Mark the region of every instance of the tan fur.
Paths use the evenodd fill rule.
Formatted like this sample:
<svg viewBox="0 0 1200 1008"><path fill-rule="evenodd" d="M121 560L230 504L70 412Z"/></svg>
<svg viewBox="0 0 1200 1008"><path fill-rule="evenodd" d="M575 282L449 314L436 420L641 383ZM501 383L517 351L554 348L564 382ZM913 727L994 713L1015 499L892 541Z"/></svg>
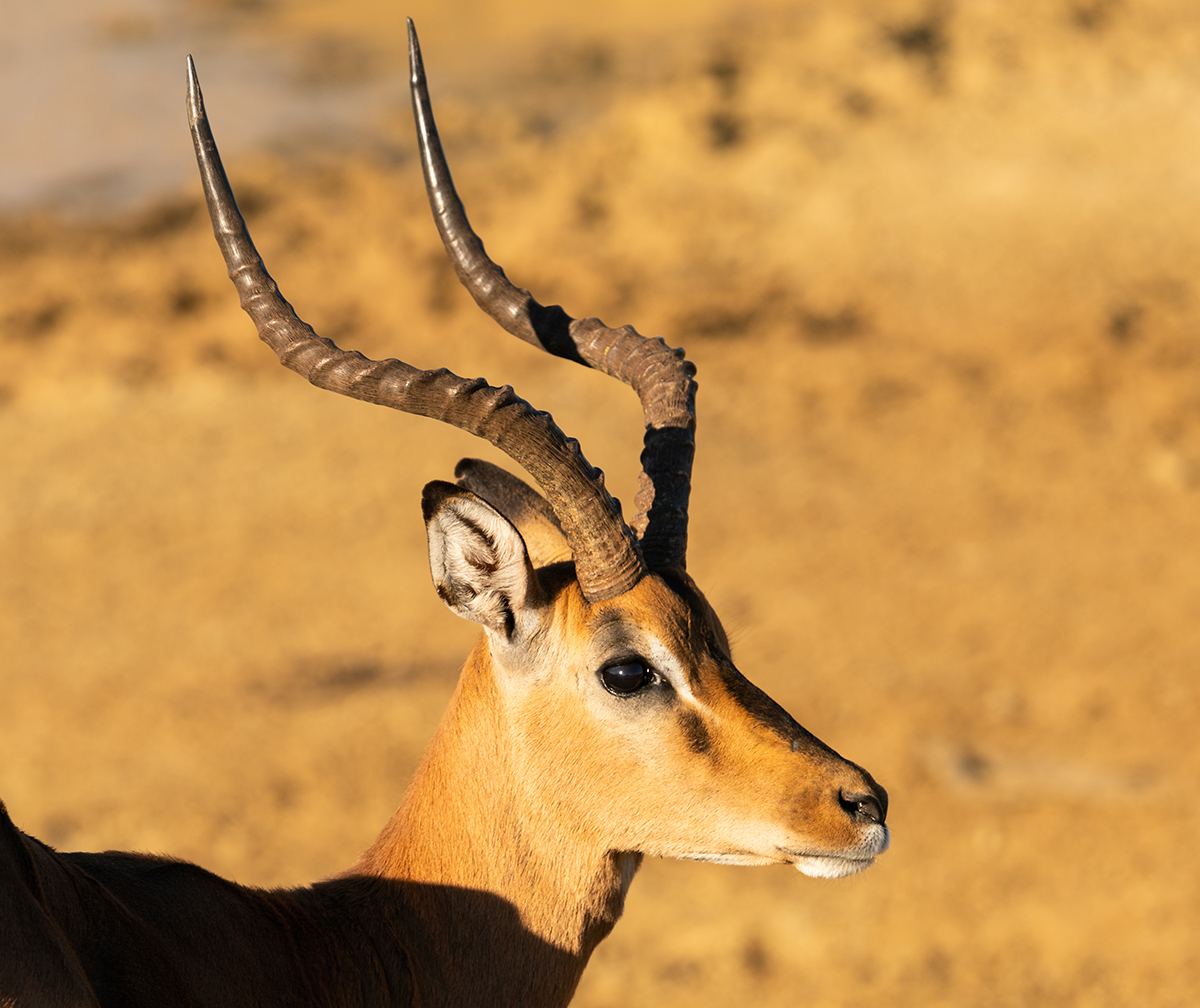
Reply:
<svg viewBox="0 0 1200 1008"><path fill-rule="evenodd" d="M307 888L269 892L233 885L191 865L138 855L59 854L18 833L0 809L0 946L18 950L0 961L0 995L40 1003L111 1003L136 1008L154 1005L496 1006L561 1008L569 1001L593 950L618 920L631 879L646 854L742 864L791 863L810 874L834 878L866 867L886 846L886 795L866 773L812 737L735 670L721 623L685 573L671 570L646 573L630 590L605 601L588 603L569 563L534 569L519 530L491 504L460 486L432 482L424 494L433 581L450 609L484 627L441 724L397 810L374 844L345 872ZM623 695L606 688L601 673L615 665L640 666L646 686Z"/></svg>
<svg viewBox="0 0 1200 1008"><path fill-rule="evenodd" d="M569 953L579 968L619 915L631 876L643 854L760 863L793 861L795 850L870 860L884 844L842 810L839 793L879 792L869 775L817 744L793 752L790 742L749 715L725 680L734 671L723 632L710 608L682 574L675 577L689 590L683 596L654 574L615 600L588 606L573 579L556 583L556 570L541 572L544 607L539 635L526 649L493 648L494 634L484 634L469 659L448 711L392 821L350 872L484 890L515 906L524 927L554 948ZM632 702L596 689L596 672L609 657L595 627L618 627L645 648L656 644L683 675L678 701L698 713L711 740L704 755L692 751L676 712L632 718L621 707ZM620 623L603 621L616 612Z"/></svg>
<svg viewBox="0 0 1200 1008"><path fill-rule="evenodd" d="M283 301L254 250L219 163L190 63L188 112L216 233L244 306L283 361L322 387L445 420L493 440L536 475L553 506L512 475L482 462L459 465L463 485L431 482L423 494L431 574L438 594L452 611L483 626L448 710L396 812L373 845L346 872L306 888L268 892L230 884L191 865L138 855L60 854L18 832L0 806L0 998L31 1004L290 1006L563 1006L569 1001L592 951L618 920L630 882L645 854L743 864L792 863L808 874L835 877L865 868L887 846L886 795L866 773L811 736L737 672L717 617L683 570L695 384L682 352L592 319L556 322L484 256L458 204L436 140L411 22L410 54L426 178L448 248L483 306L537 344L561 353L564 334L574 341L567 355L618 376L640 390L647 427L639 518L626 527L601 478L551 420L505 390L392 361L373 362L321 339Z"/></svg>

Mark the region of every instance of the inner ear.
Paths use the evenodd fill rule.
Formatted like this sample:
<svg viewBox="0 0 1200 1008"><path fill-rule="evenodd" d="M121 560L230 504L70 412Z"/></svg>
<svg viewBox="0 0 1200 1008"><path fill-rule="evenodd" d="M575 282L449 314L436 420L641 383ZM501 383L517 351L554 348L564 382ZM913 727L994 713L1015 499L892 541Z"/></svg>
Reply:
<svg viewBox="0 0 1200 1008"><path fill-rule="evenodd" d="M571 560L572 552L562 531L560 523L547 500L524 481L496 465L474 458L461 459L455 469L458 486L470 491L499 510L519 531L525 543L532 565L536 568Z"/></svg>
<svg viewBox="0 0 1200 1008"><path fill-rule="evenodd" d="M458 615L483 625L489 632L509 641L540 605L540 593L524 541L514 525L495 508L471 492L444 481L434 481L425 486L422 501L427 533L431 574L437 592L449 608Z"/></svg>

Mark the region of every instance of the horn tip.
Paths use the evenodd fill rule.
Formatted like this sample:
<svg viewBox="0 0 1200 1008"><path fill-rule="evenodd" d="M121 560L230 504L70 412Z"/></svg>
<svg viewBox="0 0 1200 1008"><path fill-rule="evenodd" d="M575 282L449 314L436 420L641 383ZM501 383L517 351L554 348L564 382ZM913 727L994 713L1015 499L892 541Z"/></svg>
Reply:
<svg viewBox="0 0 1200 1008"><path fill-rule="evenodd" d="M414 86L424 78L423 64L419 42L414 22L411 17L406 19L408 36L409 50L410 73Z"/></svg>
<svg viewBox="0 0 1200 1008"><path fill-rule="evenodd" d="M191 118L194 122L204 119L205 115L202 95L192 54L188 54L186 59L188 79L188 108Z"/></svg>

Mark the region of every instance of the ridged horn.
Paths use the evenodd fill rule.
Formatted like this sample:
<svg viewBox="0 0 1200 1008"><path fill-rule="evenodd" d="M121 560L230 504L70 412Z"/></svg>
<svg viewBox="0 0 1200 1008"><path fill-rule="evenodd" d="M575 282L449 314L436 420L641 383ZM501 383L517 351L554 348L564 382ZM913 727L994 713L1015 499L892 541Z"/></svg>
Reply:
<svg viewBox="0 0 1200 1008"><path fill-rule="evenodd" d="M645 572L637 539L622 519L619 505L606 490L602 473L587 462L574 439L566 437L549 414L535 409L506 386L494 389L481 379L465 380L444 369L422 370L396 359L373 361L354 351L343 350L299 319L267 271L253 243L229 185L206 115L193 61L188 57L188 114L197 160L215 235L244 310L251 316L261 339L275 351L282 363L321 388L406 412L433 417L488 440L525 468L541 487L560 522L573 553L579 585L590 603L612 598L632 588Z"/></svg>
<svg viewBox="0 0 1200 1008"><path fill-rule="evenodd" d="M573 319L558 305L542 306L528 292L510 283L502 268L489 258L481 241L470 225L448 169L433 116L418 40L411 18L408 23L412 99L427 193L440 235L459 278L483 311L511 334L554 355L581 363L617 378L633 387L641 401L646 427L633 529L639 535L644 558L649 568L685 567L691 471L695 448L695 368L680 349L669 348L661 338L646 339L629 326L608 328L597 318Z"/></svg>

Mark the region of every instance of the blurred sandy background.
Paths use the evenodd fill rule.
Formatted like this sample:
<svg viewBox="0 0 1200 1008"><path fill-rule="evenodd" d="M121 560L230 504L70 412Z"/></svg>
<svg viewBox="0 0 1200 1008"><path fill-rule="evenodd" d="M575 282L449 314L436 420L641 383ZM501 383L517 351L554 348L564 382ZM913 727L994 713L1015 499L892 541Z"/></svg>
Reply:
<svg viewBox="0 0 1200 1008"><path fill-rule="evenodd" d="M451 163L477 228L510 275L541 298L686 345L702 382L690 566L735 635L738 664L819 736L872 771L893 795L894 848L864 876L823 884L790 871L651 862L634 885L626 916L584 977L578 1005L1191 1006L1200 980L1199 741L1200 561L1200 14L1187 2L617 2L575 6L541 0L196 0L56 1L26 7L0 38L5 148L0 175L0 792L20 826L64 849L131 848L176 853L247 884L295 884L345 866L385 822L446 700L474 629L445 612L428 584L418 489L467 453L501 459L460 432L315 391L276 364L239 311L199 204L182 109L183 53L195 52L214 127L266 262L304 318L345 345L512 384L576 435L628 504L640 440L636 398L611 380L536 354L486 321L452 279L423 201L402 78L402 16L417 18Z"/></svg>

